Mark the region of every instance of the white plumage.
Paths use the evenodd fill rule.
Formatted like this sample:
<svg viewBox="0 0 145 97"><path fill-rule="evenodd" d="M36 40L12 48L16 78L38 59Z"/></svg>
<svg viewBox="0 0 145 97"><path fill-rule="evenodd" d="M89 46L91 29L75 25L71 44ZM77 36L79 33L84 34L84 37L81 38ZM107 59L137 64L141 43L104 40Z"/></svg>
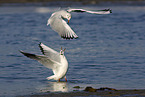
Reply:
<svg viewBox="0 0 145 97"><path fill-rule="evenodd" d="M51 25L49 26L63 38L65 39L69 39L78 38L78 36L76 34L67 23L64 19L67 19L68 20L68 24L71 18L71 14L69 13L74 12L85 12L93 14L108 14L112 13L110 9L101 10L93 11L86 10L82 9L69 9L67 10L61 10L53 13L49 19L48 20L47 25Z"/></svg>
<svg viewBox="0 0 145 97"><path fill-rule="evenodd" d="M68 68L68 62L65 56L64 55L65 48L63 51L61 47L61 50L59 54L57 51L56 51L48 47L42 43L40 43L39 46L41 50L44 55L37 55L28 53L21 51L20 52L26 56L32 59L36 60L42 64L46 67L50 69L52 69L52 70L54 74L55 75L53 75L49 77L47 77L48 80L52 79L55 80L59 80L65 77L65 79L67 82L66 75Z"/></svg>

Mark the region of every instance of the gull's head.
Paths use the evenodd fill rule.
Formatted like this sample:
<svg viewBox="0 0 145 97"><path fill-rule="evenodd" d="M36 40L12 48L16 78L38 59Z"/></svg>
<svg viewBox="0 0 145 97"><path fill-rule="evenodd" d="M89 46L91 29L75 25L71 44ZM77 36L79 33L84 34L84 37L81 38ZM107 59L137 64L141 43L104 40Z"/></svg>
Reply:
<svg viewBox="0 0 145 97"><path fill-rule="evenodd" d="M63 18L68 20L68 24L71 18L71 14L69 12L62 10L61 13L61 15Z"/></svg>
<svg viewBox="0 0 145 97"><path fill-rule="evenodd" d="M68 24L71 18L71 14L69 13L66 14L66 19L68 20Z"/></svg>
<svg viewBox="0 0 145 97"><path fill-rule="evenodd" d="M62 51L62 47L61 46L60 55L64 55L64 52L66 48L63 50Z"/></svg>

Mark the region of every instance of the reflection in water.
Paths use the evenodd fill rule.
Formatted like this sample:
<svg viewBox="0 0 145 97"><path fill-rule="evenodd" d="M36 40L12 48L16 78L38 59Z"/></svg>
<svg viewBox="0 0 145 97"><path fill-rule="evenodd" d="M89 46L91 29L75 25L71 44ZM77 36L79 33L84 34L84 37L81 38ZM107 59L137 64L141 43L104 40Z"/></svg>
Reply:
<svg viewBox="0 0 145 97"><path fill-rule="evenodd" d="M40 88L41 92L68 92L68 87L67 82L49 82L47 86L44 86Z"/></svg>

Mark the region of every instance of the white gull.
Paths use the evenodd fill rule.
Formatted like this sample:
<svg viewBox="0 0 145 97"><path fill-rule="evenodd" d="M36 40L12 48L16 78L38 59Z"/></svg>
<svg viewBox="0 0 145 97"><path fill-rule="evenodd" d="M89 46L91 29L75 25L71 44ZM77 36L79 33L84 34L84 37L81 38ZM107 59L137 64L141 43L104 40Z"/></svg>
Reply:
<svg viewBox="0 0 145 97"><path fill-rule="evenodd" d="M65 56L64 55L65 48L63 51L61 47L60 53L48 47L42 43L40 43L39 46L41 50L44 55L37 55L28 53L21 51L20 52L26 56L32 59L36 60L42 64L46 67L50 69L52 69L52 70L54 74L55 75L53 75L49 77L46 78L49 80L51 79L60 81L60 79L65 78L65 79L67 82L66 75L68 68L68 62Z"/></svg>
<svg viewBox="0 0 145 97"><path fill-rule="evenodd" d="M69 13L74 12L85 12L93 14L108 14L112 13L110 9L101 10L93 11L86 10L82 9L70 9L66 10L60 10L56 12L52 13L51 17L48 19L47 25L51 25L49 26L63 38L66 39L71 39L75 38L75 39L79 37L76 35L76 34L71 28L68 24L71 18L71 14ZM68 23L64 20L67 19L68 21Z"/></svg>

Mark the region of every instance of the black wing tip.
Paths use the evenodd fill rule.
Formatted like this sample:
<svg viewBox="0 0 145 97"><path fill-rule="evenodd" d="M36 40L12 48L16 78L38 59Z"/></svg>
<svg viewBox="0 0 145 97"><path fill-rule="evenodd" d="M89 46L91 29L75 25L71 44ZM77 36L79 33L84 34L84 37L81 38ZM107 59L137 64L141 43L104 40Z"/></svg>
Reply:
<svg viewBox="0 0 145 97"><path fill-rule="evenodd" d="M70 13L71 12L81 12L82 13L87 11L85 10L79 9L71 10L72 9L66 11Z"/></svg>
<svg viewBox="0 0 145 97"><path fill-rule="evenodd" d="M41 46L42 43L41 42L38 44L40 48L40 51L42 47Z"/></svg>
<svg viewBox="0 0 145 97"><path fill-rule="evenodd" d="M43 43L39 42L39 46L40 45Z"/></svg>
<svg viewBox="0 0 145 97"><path fill-rule="evenodd" d="M27 53L21 50L18 51L24 55Z"/></svg>
<svg viewBox="0 0 145 97"><path fill-rule="evenodd" d="M80 10L76 10L73 12L81 12L82 13L87 11Z"/></svg>
<svg viewBox="0 0 145 97"><path fill-rule="evenodd" d="M19 50L21 54L22 53L24 56L34 59L36 59L36 55L35 54L27 53L21 50Z"/></svg>
<svg viewBox="0 0 145 97"><path fill-rule="evenodd" d="M24 51L20 50L18 51L21 53Z"/></svg>
<svg viewBox="0 0 145 97"><path fill-rule="evenodd" d="M111 14L112 12L113 11L109 8L110 9L106 9L103 11L110 11Z"/></svg>
<svg viewBox="0 0 145 97"><path fill-rule="evenodd" d="M28 54L27 53L21 50L18 51L24 55Z"/></svg>
<svg viewBox="0 0 145 97"><path fill-rule="evenodd" d="M41 45L42 43L40 41L39 45L40 51L41 49L42 54L44 54L44 51Z"/></svg>
<svg viewBox="0 0 145 97"><path fill-rule="evenodd" d="M109 8L110 9L99 10L100 11L110 11L111 14L112 12L113 11Z"/></svg>
<svg viewBox="0 0 145 97"><path fill-rule="evenodd" d="M109 13L112 13L112 10L110 9L107 10L111 12Z"/></svg>
<svg viewBox="0 0 145 97"><path fill-rule="evenodd" d="M60 37L67 40L68 38L69 40L72 39L77 39L79 37L73 37L75 36L71 37L62 36Z"/></svg>
<svg viewBox="0 0 145 97"><path fill-rule="evenodd" d="M39 44L38 44L41 49L41 44L43 43L39 42Z"/></svg>
<svg viewBox="0 0 145 97"><path fill-rule="evenodd" d="M30 53L27 53L21 50L19 50L19 52L26 56L28 56L26 55Z"/></svg>

